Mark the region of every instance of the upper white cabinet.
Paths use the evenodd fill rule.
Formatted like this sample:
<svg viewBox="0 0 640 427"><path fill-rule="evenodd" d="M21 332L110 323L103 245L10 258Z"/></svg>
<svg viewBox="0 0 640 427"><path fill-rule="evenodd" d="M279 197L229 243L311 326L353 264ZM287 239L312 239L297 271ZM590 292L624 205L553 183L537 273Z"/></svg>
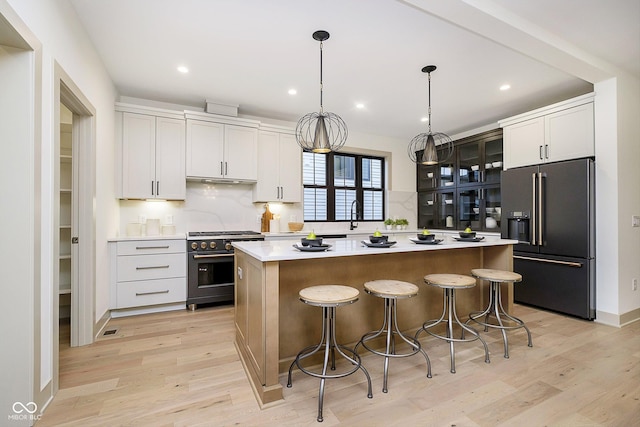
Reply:
<svg viewBox="0 0 640 427"><path fill-rule="evenodd" d="M504 128L504 169L577 158L595 156L593 93L582 96L500 121L500 126Z"/></svg>
<svg viewBox="0 0 640 427"><path fill-rule="evenodd" d="M185 122L181 115L156 109L146 110L139 107L130 108L120 105L116 105L116 130L118 159L117 164L121 170L117 173L117 188L119 197L125 199L149 199L156 198L172 200L184 200L186 191L185 160Z"/></svg>
<svg viewBox="0 0 640 427"><path fill-rule="evenodd" d="M253 202L301 202L302 198L301 163L301 149L296 142L293 130L280 130L273 128L266 128L259 131L258 142L258 157L260 161L258 165L258 178L253 193Z"/></svg>
<svg viewBox="0 0 640 427"><path fill-rule="evenodd" d="M259 122L245 119L234 119L209 114L192 112L194 113L186 113L186 173L188 178L217 180L222 181L254 182L258 179L257 164L258 129Z"/></svg>

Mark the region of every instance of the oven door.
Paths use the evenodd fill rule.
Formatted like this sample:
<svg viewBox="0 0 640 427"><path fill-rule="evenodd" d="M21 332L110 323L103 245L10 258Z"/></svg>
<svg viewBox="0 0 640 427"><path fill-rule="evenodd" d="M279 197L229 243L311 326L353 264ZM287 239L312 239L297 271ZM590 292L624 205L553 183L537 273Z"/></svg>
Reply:
<svg viewBox="0 0 640 427"><path fill-rule="evenodd" d="M234 253L212 254L188 253L188 288L187 305L216 302L231 302L234 298Z"/></svg>

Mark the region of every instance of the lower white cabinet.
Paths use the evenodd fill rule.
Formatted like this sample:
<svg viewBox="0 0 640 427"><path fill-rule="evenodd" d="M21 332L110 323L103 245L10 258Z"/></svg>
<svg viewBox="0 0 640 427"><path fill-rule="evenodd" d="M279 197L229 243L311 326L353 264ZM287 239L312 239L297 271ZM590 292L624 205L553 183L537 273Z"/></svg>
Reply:
<svg viewBox="0 0 640 427"><path fill-rule="evenodd" d="M155 239L151 240L119 241L112 244L111 255L111 269L112 273L110 306L112 310L154 306L166 304L186 302L186 247L185 240L179 239Z"/></svg>

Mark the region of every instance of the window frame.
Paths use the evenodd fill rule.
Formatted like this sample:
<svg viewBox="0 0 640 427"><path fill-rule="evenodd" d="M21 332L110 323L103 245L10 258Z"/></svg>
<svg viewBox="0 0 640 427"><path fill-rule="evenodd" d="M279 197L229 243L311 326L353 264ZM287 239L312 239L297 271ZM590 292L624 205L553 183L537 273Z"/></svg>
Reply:
<svg viewBox="0 0 640 427"><path fill-rule="evenodd" d="M360 215L363 216L364 191L380 192L382 195L382 211L380 219L358 219L359 222L378 222L383 221L386 216L386 158L378 155L343 152L331 152L326 154L325 169L325 185L303 184L303 193L306 188L325 189L327 196L326 204L327 208L327 219L322 220L316 219L304 219L305 222L349 222L351 219L336 219L336 189L355 190L356 198L360 205ZM355 186L335 186L335 156L340 156L351 157L355 159ZM369 159L380 161L381 167L381 188L368 188L363 187L363 174L362 159ZM305 200L303 195L303 213ZM305 150L306 154L311 152Z"/></svg>

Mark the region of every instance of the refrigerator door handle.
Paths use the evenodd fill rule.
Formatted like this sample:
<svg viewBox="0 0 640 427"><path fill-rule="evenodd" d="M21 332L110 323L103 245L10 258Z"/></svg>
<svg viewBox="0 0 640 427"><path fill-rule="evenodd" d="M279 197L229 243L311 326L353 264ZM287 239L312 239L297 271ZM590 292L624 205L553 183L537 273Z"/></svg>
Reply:
<svg viewBox="0 0 640 427"><path fill-rule="evenodd" d="M580 268L584 265L583 264L578 262L572 262L555 260L540 258L529 257L523 256L515 255L514 254L513 259L526 260L531 261L548 263L557 264L573 267Z"/></svg>
<svg viewBox="0 0 640 427"><path fill-rule="evenodd" d="M543 173L539 172L538 175L538 222L537 226L538 236L538 245L541 246L543 245L543 201L544 197L543 190Z"/></svg>
<svg viewBox="0 0 640 427"><path fill-rule="evenodd" d="M536 246L536 229L537 225L536 218L537 220L536 213L536 205L537 207L536 198L536 173L532 173L532 192L531 190L532 197L532 216L531 221L532 225L531 236L531 245Z"/></svg>

